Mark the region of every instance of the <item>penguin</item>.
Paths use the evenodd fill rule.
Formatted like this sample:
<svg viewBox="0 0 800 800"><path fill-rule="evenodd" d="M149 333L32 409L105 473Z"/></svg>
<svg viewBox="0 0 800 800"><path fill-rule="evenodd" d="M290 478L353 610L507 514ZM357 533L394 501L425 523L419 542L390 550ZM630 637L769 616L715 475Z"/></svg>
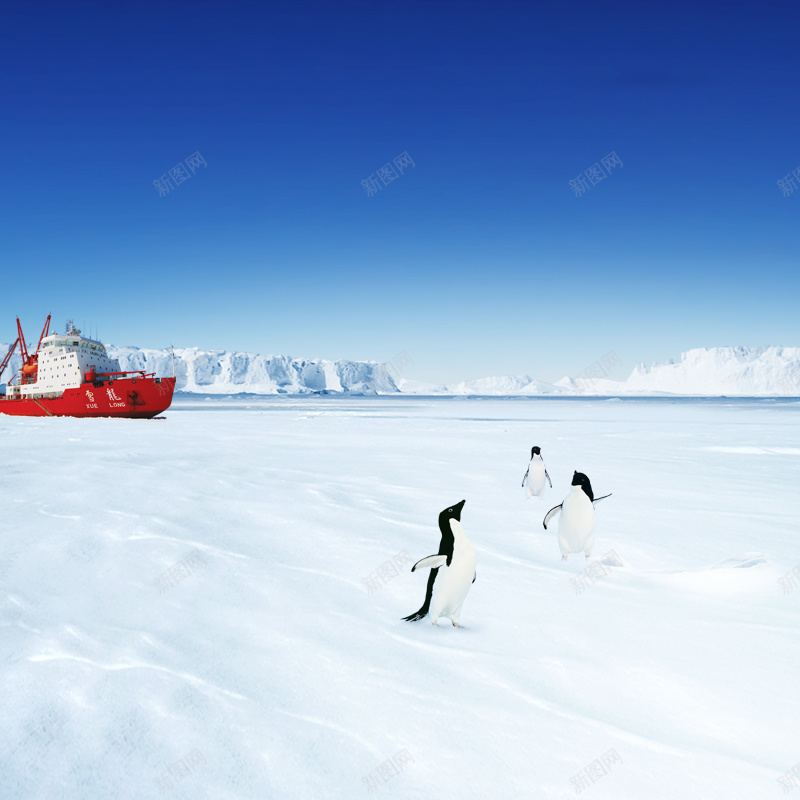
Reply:
<svg viewBox="0 0 800 800"><path fill-rule="evenodd" d="M572 480L572 490L562 503L549 511L542 522L546 530L548 523L557 513L562 512L559 522L559 545L562 555L562 560L566 560L569 554L584 551L587 559L590 557L594 541L595 513L594 503L612 495L595 498L589 479L585 474L575 471Z"/></svg>
<svg viewBox="0 0 800 800"><path fill-rule="evenodd" d="M525 487L527 482L526 493L528 498L534 495L541 499L544 493L546 481L550 483L550 488L552 488L552 482L544 464L541 454L541 450L539 446L533 446L531 452L531 460L522 482L522 486Z"/></svg>
<svg viewBox="0 0 800 800"><path fill-rule="evenodd" d="M425 600L421 608L415 613L403 618L407 621L417 621L430 614L434 625L438 626L438 616L447 616L455 627L464 627L458 623L462 605L471 586L476 580L476 554L473 546L464 533L460 519L462 510L466 501L461 502L442 511L439 515L439 526L441 533L441 540L438 554L429 556L419 561L411 568L412 573L418 569L430 569Z"/></svg>

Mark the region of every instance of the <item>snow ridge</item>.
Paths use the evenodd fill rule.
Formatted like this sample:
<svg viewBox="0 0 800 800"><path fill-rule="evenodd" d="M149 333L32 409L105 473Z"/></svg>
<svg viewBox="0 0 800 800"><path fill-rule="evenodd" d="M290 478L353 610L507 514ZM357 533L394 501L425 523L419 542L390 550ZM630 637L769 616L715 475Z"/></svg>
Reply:
<svg viewBox="0 0 800 800"><path fill-rule="evenodd" d="M425 384L409 380L400 380L398 385L401 392L415 394L478 395L512 395L519 396L545 394L600 396L655 396L664 395L691 396L800 397L800 348L775 346L753 347L729 347L699 348L684 352L677 363L673 360L662 363L653 363L649 368L639 363L626 380L577 378L565 377L553 384L532 379L528 376L487 378L448 385Z"/></svg>
<svg viewBox="0 0 800 800"><path fill-rule="evenodd" d="M693 349L682 354L679 362L672 361L652 365L649 369L640 363L623 384L625 393L642 394L665 393L708 396L734 395L743 396L800 396L800 347L765 346L761 347L721 347Z"/></svg>
<svg viewBox="0 0 800 800"><path fill-rule="evenodd" d="M174 371L177 391L210 394L250 393L259 394L307 394L323 392L357 395L368 395L398 393L397 388L385 364L378 362L357 362L345 360L296 359L286 356L260 355L241 352L203 351L196 348L176 348L174 352ZM107 345L108 355L119 360L121 370L142 370L163 377L173 375L173 353L168 349L155 349ZM19 354L15 353L0 380L0 385L18 373L21 364ZM0 345L1 360L10 345Z"/></svg>
<svg viewBox="0 0 800 800"><path fill-rule="evenodd" d="M762 346L693 348L683 353L678 361L637 365L626 380L562 378L554 384L534 379L527 375L490 377L450 384L432 384L406 379L393 380L387 363L367 361L296 359L286 356L181 348L174 350L174 366L178 391L211 394L249 393L264 394L302 394L325 392L364 395L404 393L420 395L483 396L583 395L590 396L628 395L633 396L673 395L686 396L800 396L800 347ZM108 353L119 360L121 370L144 370L165 377L173 374L172 351L108 345ZM15 354L2 378L7 380L20 369L19 355ZM0 355L7 353L8 345L0 345Z"/></svg>
<svg viewBox="0 0 800 800"><path fill-rule="evenodd" d="M482 396L520 395L518 396L548 394L571 394L576 393L557 385L534 379L526 375L521 376L491 377L471 380L453 384L431 384L405 379L401 379L398 383L398 388L401 393L423 395Z"/></svg>
<svg viewBox="0 0 800 800"><path fill-rule="evenodd" d="M260 355L242 352L203 351L195 347L174 349L174 365L177 391L211 394L246 392L260 394L304 394L316 392L329 392L366 395L398 392L397 388L385 364L374 362L333 361L321 359L294 359L288 356ZM173 369L172 351L130 347L117 347L112 345L107 348L112 357L118 358L122 370L144 370L162 376L171 376Z"/></svg>

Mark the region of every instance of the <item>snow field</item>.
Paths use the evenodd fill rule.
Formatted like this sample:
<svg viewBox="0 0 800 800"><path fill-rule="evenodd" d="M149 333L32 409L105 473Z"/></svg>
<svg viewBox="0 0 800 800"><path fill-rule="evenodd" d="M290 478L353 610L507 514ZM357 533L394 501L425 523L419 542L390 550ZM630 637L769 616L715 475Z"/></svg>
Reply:
<svg viewBox="0 0 800 800"><path fill-rule="evenodd" d="M368 796L368 781L378 780L377 796L408 798L560 798L576 795L572 779L584 775L586 798L769 798L782 793L777 779L800 760L796 675L800 589L785 595L777 581L800 562L798 484L800 443L796 403L756 401L414 399L410 398L178 398L163 421L0 418L4 507L0 564L0 656L4 712L0 717L0 798L350 798ZM411 563L438 550L438 512L465 498L462 524L477 551L477 580L464 603L460 629L400 621L422 604L428 574L409 573ZM573 469L587 473L597 494L614 493L597 506L595 557L607 574L572 582L588 566L581 555L560 561L556 525L544 532L540 520L566 495ZM520 485L533 444L539 444L554 485L542 501L527 499ZM369 595L363 582L405 553L411 561ZM592 781L584 770L614 750L620 759ZM387 763L404 751L408 756L393 776Z"/></svg>

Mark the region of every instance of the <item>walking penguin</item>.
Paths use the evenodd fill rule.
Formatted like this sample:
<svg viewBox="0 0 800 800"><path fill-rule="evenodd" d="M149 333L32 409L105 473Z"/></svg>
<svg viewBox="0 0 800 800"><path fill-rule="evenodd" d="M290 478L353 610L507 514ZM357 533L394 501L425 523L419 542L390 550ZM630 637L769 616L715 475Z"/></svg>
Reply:
<svg viewBox="0 0 800 800"><path fill-rule="evenodd" d="M566 560L569 554L584 551L587 559L590 557L594 542L595 510L594 503L612 495L595 498L589 479L585 474L575 471L573 477L571 491L561 504L551 509L544 518L543 525L546 530L549 521L560 512L558 541L562 556L562 560Z"/></svg>
<svg viewBox="0 0 800 800"><path fill-rule="evenodd" d="M529 465L522 482L522 486L526 488L526 494L528 498L535 495L541 499L544 493L546 481L550 483L550 488L552 488L552 482L544 464L541 454L541 448L538 446L533 446L531 452L531 459Z"/></svg>
<svg viewBox="0 0 800 800"><path fill-rule="evenodd" d="M459 624L459 618L464 600L472 584L476 579L476 554L473 546L464 533L460 520L461 512L466 501L462 501L442 511L439 515L439 526L441 533L441 540L438 554L423 558L412 567L412 573L418 569L430 569L425 600L419 611L404 618L408 621L419 621L428 614L432 617L433 625L438 625L438 616L447 616L455 627L464 627Z"/></svg>

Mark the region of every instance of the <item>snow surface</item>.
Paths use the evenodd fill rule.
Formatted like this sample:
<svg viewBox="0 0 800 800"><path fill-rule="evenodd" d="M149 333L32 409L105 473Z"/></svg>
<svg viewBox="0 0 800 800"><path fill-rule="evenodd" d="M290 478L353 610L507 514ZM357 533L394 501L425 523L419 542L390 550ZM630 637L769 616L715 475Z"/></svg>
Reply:
<svg viewBox="0 0 800 800"><path fill-rule="evenodd" d="M614 749L621 760L580 794L590 799L749 800L781 796L778 779L800 761L800 713L796 677L800 654L800 587L786 595L777 581L799 564L800 403L788 401L534 399L506 400L316 397L227 398L180 395L162 420L0 418L4 507L0 567L0 692L0 797L4 800L127 798L353 798L369 796L364 780L403 750L413 759L374 794L402 798L564 798L576 795L570 779ZM400 621L422 604L427 575L402 570L370 595L361 582L406 551L412 562L438 550L438 511L463 498L462 526L477 550L477 579L463 607L460 629ZM587 566L580 555L561 562L556 529L542 530L544 512L564 498L574 469L588 473L597 494L614 493L598 505L595 559L608 572L577 594L573 581ZM521 483L533 444L539 444L554 485L542 501L526 499ZM162 791L156 782L190 754L191 771ZM182 580L156 585L172 567Z"/></svg>

